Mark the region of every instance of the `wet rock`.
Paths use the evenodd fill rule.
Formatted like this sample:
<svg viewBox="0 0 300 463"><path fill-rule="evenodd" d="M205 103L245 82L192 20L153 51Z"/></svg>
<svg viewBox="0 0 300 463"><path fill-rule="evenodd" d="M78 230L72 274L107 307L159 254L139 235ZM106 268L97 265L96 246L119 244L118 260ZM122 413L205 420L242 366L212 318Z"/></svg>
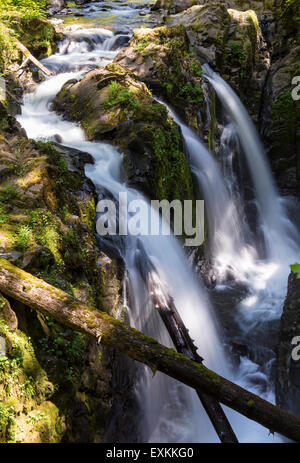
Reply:
<svg viewBox="0 0 300 463"><path fill-rule="evenodd" d="M292 350L296 346L292 344L293 337L300 336L300 281L294 273L291 273L288 280L288 289L281 318L280 337L277 353L277 371L276 394L276 400L279 406L294 414L300 416L300 361L293 360L292 355Z"/></svg>
<svg viewBox="0 0 300 463"><path fill-rule="evenodd" d="M13 331L15 331L18 327L18 320L16 314L12 309L10 304L0 293L0 316L5 322L8 327Z"/></svg>
<svg viewBox="0 0 300 463"><path fill-rule="evenodd" d="M265 90L261 124L261 130L267 149L267 153L278 181L280 188L286 192L294 192L300 190L300 173L299 169L300 163L300 136L299 132L300 116L300 107L298 101L293 100L292 95L293 86L292 81L295 76L299 75L300 45L295 47L285 54L274 61L269 74Z"/></svg>
<svg viewBox="0 0 300 463"><path fill-rule="evenodd" d="M117 64L111 64L105 67L90 72L79 82L74 85L66 84L58 95L54 103L54 107L70 119L80 122L89 139L104 139L120 146L124 154L124 162L125 174L130 185L141 190L150 198L165 199L186 199L192 197L192 187L190 171L183 150L180 134L176 125L168 116L166 108L154 100L145 84L141 82L126 68Z"/></svg>
<svg viewBox="0 0 300 463"><path fill-rule="evenodd" d="M65 4L65 0L49 0L48 3L48 11L50 15L52 15L56 14L62 10L64 8Z"/></svg>

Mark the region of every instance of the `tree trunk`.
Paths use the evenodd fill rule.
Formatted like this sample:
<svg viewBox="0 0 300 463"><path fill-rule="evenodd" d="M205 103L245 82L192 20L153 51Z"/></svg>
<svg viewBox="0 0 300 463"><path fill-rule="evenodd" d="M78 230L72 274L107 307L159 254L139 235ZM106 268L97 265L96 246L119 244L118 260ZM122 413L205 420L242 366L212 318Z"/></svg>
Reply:
<svg viewBox="0 0 300 463"><path fill-rule="evenodd" d="M300 442L300 419L266 401L220 376L203 365L195 362L172 349L167 348L160 344L154 339L146 336L134 329L128 328L121 323L105 313L99 311L94 307L85 305L70 295L54 287L16 267L4 259L0 259L0 290L6 295L23 303L27 306L50 316L61 323L95 338L104 345L117 350L140 362L149 366L153 372L158 370L191 387L213 397L218 401L266 427L273 432L277 432L294 441Z"/></svg>
<svg viewBox="0 0 300 463"><path fill-rule="evenodd" d="M20 41L15 38L14 40L17 47L24 55L25 59L19 69L20 69L24 66L25 66L28 61L29 60L41 70L44 74L48 76L48 77L53 75L52 71L51 71L36 59L30 52Z"/></svg>

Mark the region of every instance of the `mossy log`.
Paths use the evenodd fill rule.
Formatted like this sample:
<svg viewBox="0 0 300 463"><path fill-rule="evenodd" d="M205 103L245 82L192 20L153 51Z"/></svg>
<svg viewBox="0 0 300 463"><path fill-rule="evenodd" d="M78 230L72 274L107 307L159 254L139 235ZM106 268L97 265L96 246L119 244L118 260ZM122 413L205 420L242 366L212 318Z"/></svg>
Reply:
<svg viewBox="0 0 300 463"><path fill-rule="evenodd" d="M129 328L105 313L99 311L95 308L84 304L65 292L50 285L13 265L4 259L0 259L0 291L6 295L21 302L31 308L48 315L60 323L95 338L104 345L122 352L131 358L149 366L153 372L159 371L195 389L200 390L213 397L218 401L242 414L252 420L256 421L273 432L277 432L296 442L300 442L300 419L231 382L200 364L179 353L160 344L154 339L144 335L135 329Z"/></svg>

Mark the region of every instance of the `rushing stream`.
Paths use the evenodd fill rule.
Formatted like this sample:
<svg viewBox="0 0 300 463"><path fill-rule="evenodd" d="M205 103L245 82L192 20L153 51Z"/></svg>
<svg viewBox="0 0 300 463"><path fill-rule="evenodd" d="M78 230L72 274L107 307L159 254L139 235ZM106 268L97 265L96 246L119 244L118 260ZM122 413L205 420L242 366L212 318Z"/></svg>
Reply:
<svg viewBox="0 0 300 463"><path fill-rule="evenodd" d="M262 256L240 206L241 199L231 193L236 190L232 168L223 169L227 173L224 178L220 167L194 132L174 117L181 127L191 163L191 168L206 202L211 258L216 274L215 297L223 298L223 293L232 288L234 280L248 286L247 293L240 301L235 313L237 327L241 335L270 319L279 319L285 293L289 264L296 260L297 250L294 245L295 230L287 218L275 188L257 136L247 113L228 85L207 67L206 74L230 117L232 124L225 129L237 136L249 163L249 171L254 183L257 206L267 252ZM144 277L144 268L148 268L154 282L173 296L177 308L207 366L273 402L274 393L268 377L273 358L269 358L270 363L263 368L245 356L241 358L240 366L234 370L227 358L208 293L199 280L199 276L189 266L187 257L178 241L172 236L129 236L114 244L125 261L127 276L127 304L132 325L167 345L173 345L151 299L150 290ZM39 85L34 92L25 96L19 121L31 138L46 140L60 139L63 145L92 154L96 164L86 166L86 173L96 186L104 188L116 201L120 192L126 192L129 199L144 199L146 205L146 215L150 214L150 205L142 195L122 182L122 155L117 148L105 143L86 141L83 131L78 125L64 120L51 110L51 103L64 83L71 79L77 79L92 68L109 63L128 39L131 30L125 28L125 19L129 14L131 28L142 23L141 11L148 13L147 5L144 10L128 2L124 8L114 2L111 6L111 24L107 18L107 11L101 11L93 4L86 6L83 21L67 27L65 39L59 44L58 52L42 61L57 74ZM144 418L141 424L144 440L156 442L218 442L217 437L194 391L158 372L154 378L147 368L141 368L140 380L136 387ZM231 411L225 409L240 442L277 441L279 437L268 437L267 430ZM264 389L260 388L261 383L270 384ZM225 131L222 140L227 140Z"/></svg>

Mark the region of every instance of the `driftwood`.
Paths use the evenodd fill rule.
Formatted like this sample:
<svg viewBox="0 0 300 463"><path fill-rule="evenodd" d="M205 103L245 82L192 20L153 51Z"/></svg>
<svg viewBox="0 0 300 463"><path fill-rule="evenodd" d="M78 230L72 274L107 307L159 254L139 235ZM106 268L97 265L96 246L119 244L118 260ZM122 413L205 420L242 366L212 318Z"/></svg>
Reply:
<svg viewBox="0 0 300 463"><path fill-rule="evenodd" d="M296 442L300 442L300 419L231 382L200 364L179 353L160 344L152 338L146 336L134 329L128 328L123 324L105 313L99 311L94 307L85 305L70 295L50 285L13 265L4 259L0 259L0 291L6 295L25 304L26 306L48 315L60 323L95 338L104 345L122 352L131 358L149 366L153 372L157 370L193 388L213 397L218 401L266 427L272 432L277 432Z"/></svg>
<svg viewBox="0 0 300 463"><path fill-rule="evenodd" d="M148 273L148 285L154 304L160 315L177 351L181 353L197 363L202 364L203 358L199 356L197 349L189 334L188 330L185 326L175 305L173 298L166 293L159 280L158 276L153 268L152 273ZM238 441L221 405L217 400L198 389L196 391L199 398L219 438L222 443L237 443Z"/></svg>
<svg viewBox="0 0 300 463"><path fill-rule="evenodd" d="M18 49L22 52L25 57L25 59L21 65L19 69L20 70L21 69L27 64L28 60L29 60L42 71L45 75L49 76L49 77L53 75L52 71L51 71L35 58L30 52L18 39L14 38L15 43Z"/></svg>

